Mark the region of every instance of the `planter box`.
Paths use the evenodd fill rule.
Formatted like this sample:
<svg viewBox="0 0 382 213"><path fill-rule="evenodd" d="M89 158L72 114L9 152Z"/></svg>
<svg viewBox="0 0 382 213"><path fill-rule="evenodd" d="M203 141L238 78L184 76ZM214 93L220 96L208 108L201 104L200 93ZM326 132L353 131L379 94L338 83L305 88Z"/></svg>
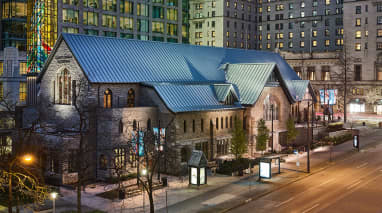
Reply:
<svg viewBox="0 0 382 213"><path fill-rule="evenodd" d="M349 133L351 133L351 131L347 130L339 130L341 131L329 132L329 137L337 137L345 135Z"/></svg>

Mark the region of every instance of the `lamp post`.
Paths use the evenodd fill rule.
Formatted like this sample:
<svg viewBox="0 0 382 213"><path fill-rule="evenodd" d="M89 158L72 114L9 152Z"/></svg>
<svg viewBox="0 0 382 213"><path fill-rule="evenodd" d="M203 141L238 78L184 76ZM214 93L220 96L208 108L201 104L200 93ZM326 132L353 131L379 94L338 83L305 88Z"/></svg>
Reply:
<svg viewBox="0 0 382 213"><path fill-rule="evenodd" d="M142 193L143 207L143 212L145 212L145 195L144 186L142 186ZM141 176L143 177L147 175L147 169L144 168L141 172Z"/></svg>
<svg viewBox="0 0 382 213"><path fill-rule="evenodd" d="M273 135L274 127L273 123L274 117L273 118L274 110L274 106L275 105L271 104L271 139L272 137L271 144L272 142L271 146L271 150L272 154L274 150L273 144L274 140L273 137L274 133Z"/></svg>
<svg viewBox="0 0 382 213"><path fill-rule="evenodd" d="M311 143L313 140L313 135L314 115L314 104L313 100L308 99L307 114L307 133L308 138L307 153L307 173L310 173L310 149ZM311 128L309 125L309 112L310 104L312 109L311 114ZM309 137L310 135L311 133L311 137ZM311 104L310 102L311 100Z"/></svg>
<svg viewBox="0 0 382 213"><path fill-rule="evenodd" d="M53 213L55 213L55 200L57 197L58 193L56 192L52 192L50 195L52 199L53 203Z"/></svg>
<svg viewBox="0 0 382 213"><path fill-rule="evenodd" d="M12 213L12 203L13 199L12 188L12 171L13 165L17 162L18 158L16 157L10 162L8 170L8 212L11 213ZM33 162L33 156L29 154L26 154L21 158L21 162L25 164L29 164Z"/></svg>

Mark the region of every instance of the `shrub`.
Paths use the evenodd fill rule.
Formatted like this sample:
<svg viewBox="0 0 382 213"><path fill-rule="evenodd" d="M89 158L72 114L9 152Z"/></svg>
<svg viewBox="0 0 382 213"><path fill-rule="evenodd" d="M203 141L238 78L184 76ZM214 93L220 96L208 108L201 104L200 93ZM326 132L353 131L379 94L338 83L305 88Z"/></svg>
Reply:
<svg viewBox="0 0 382 213"><path fill-rule="evenodd" d="M110 177L106 179L107 184L108 183L112 183L111 184L117 183L121 181L124 181L136 178L137 176L137 174L135 173L129 173L131 174L123 175L119 178L117 177Z"/></svg>
<svg viewBox="0 0 382 213"><path fill-rule="evenodd" d="M239 159L230 161L226 161L218 168L217 173L228 175L230 175L234 172L243 171L241 170L247 169L250 164L252 168L255 164L258 164L259 160L260 159L253 159L241 158Z"/></svg>
<svg viewBox="0 0 382 213"><path fill-rule="evenodd" d="M338 131L343 129L343 123L341 122L335 122L337 123L332 123L328 124L327 129L330 133L331 132Z"/></svg>

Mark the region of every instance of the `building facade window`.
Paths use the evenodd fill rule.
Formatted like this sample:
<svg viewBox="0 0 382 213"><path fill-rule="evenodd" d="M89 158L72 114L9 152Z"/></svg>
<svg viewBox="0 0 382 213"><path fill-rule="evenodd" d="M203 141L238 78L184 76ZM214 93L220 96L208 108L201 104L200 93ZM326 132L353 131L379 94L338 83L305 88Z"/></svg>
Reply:
<svg viewBox="0 0 382 213"><path fill-rule="evenodd" d="M355 13L357 14L361 14L361 6L356 6L356 8L354 9L356 9Z"/></svg>
<svg viewBox="0 0 382 213"><path fill-rule="evenodd" d="M68 27L63 27L62 30L63 33L67 33L78 34L79 33L79 29L78 28Z"/></svg>
<svg viewBox="0 0 382 213"><path fill-rule="evenodd" d="M127 0L120 0L120 12L126 14L133 14L133 9L134 3Z"/></svg>
<svg viewBox="0 0 382 213"><path fill-rule="evenodd" d="M100 157L100 169L102 170L106 170L107 168L107 159L105 155L101 154Z"/></svg>
<svg viewBox="0 0 382 213"><path fill-rule="evenodd" d="M361 51L361 43L355 43L355 50L357 51Z"/></svg>
<svg viewBox="0 0 382 213"><path fill-rule="evenodd" d="M362 66L361 64L358 64L354 65L354 75L355 73L354 78L354 80L357 81L361 81L362 79L362 73L361 75L362 71Z"/></svg>
<svg viewBox="0 0 382 213"><path fill-rule="evenodd" d="M312 81L315 80L316 80L316 78L315 67L308 67L308 79Z"/></svg>
<svg viewBox="0 0 382 213"><path fill-rule="evenodd" d="M188 132L187 131L187 124L186 120L184 120L183 125L184 133Z"/></svg>
<svg viewBox="0 0 382 213"><path fill-rule="evenodd" d="M135 107L135 93L134 88L133 90L132 88L128 90L127 99L127 106L130 107Z"/></svg>
<svg viewBox="0 0 382 213"><path fill-rule="evenodd" d="M4 98L4 93L3 84L4 83L0 82L0 100Z"/></svg>
<svg viewBox="0 0 382 213"><path fill-rule="evenodd" d="M107 15L103 14L102 17L102 26L105 27L112 28L116 28L116 16L111 15Z"/></svg>
<svg viewBox="0 0 382 213"><path fill-rule="evenodd" d="M109 89L107 89L104 93L104 108L112 108L112 91Z"/></svg>
<svg viewBox="0 0 382 213"><path fill-rule="evenodd" d="M94 26L98 26L98 13L91 12L85 11L84 10L83 17L83 23L86 25Z"/></svg>
<svg viewBox="0 0 382 213"><path fill-rule="evenodd" d="M20 62L19 65L19 74L22 75L26 75L27 73L27 68L28 70L27 66L27 63L25 62Z"/></svg>
<svg viewBox="0 0 382 213"><path fill-rule="evenodd" d="M20 82L19 87L19 100L20 102L24 102L26 101L27 91L27 83L25 82Z"/></svg>
<svg viewBox="0 0 382 213"><path fill-rule="evenodd" d="M120 29L127 30L133 30L134 22L133 23L133 18L127 17L120 17Z"/></svg>
<svg viewBox="0 0 382 213"><path fill-rule="evenodd" d="M78 24L78 12L79 14L78 10L67 9L63 9L62 11L63 15L63 22L65 23L69 23Z"/></svg>
<svg viewBox="0 0 382 213"><path fill-rule="evenodd" d="M149 13L149 8L146 4L140 3L138 3L137 6L137 15L139 16L143 16L148 17Z"/></svg>
<svg viewBox="0 0 382 213"><path fill-rule="evenodd" d="M178 16L178 12L177 9L168 8L167 11L167 17L165 17L169 20L173 21L177 21Z"/></svg>
<svg viewBox="0 0 382 213"><path fill-rule="evenodd" d="M325 65L321 67L321 80L327 81L330 80L330 66L326 65Z"/></svg>
<svg viewBox="0 0 382 213"><path fill-rule="evenodd" d="M86 7L94 8L98 8L98 0L83 0L83 6Z"/></svg>
<svg viewBox="0 0 382 213"><path fill-rule="evenodd" d="M382 24L382 16L377 16L377 24Z"/></svg>
<svg viewBox="0 0 382 213"><path fill-rule="evenodd" d="M126 156L127 154L127 150L124 148L115 148L114 151L114 165L116 169L120 169L125 167L126 165L126 160L127 160Z"/></svg>
<svg viewBox="0 0 382 213"><path fill-rule="evenodd" d="M117 7L116 0L102 0L102 8L103 10L116 12L117 11Z"/></svg>
<svg viewBox="0 0 382 213"><path fill-rule="evenodd" d="M59 99L58 100L58 104L70 104L71 102L71 92L72 87L71 83L71 77L69 71L66 69L65 68L57 77L58 87L58 95Z"/></svg>
<svg viewBox="0 0 382 213"><path fill-rule="evenodd" d="M279 120L279 114L278 110L279 108L278 104L276 100L271 94L267 95L264 101L263 108L264 115L263 116L266 121L272 120L272 111L273 113L273 120Z"/></svg>
<svg viewBox="0 0 382 213"><path fill-rule="evenodd" d="M152 24L152 32L155 33L164 33L164 23L162 22L153 21Z"/></svg>

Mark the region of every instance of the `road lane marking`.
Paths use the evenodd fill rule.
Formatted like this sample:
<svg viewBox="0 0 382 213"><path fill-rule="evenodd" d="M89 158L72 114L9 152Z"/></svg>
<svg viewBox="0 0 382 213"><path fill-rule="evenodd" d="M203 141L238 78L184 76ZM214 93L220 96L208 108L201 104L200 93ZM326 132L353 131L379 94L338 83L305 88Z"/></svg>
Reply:
<svg viewBox="0 0 382 213"><path fill-rule="evenodd" d="M210 199L203 202L201 203L204 205L210 206L214 206L227 201L235 197L234 195L228 194L224 193L226 194L222 194Z"/></svg>
<svg viewBox="0 0 382 213"><path fill-rule="evenodd" d="M306 213L310 211L319 206L318 202L317 204L313 205L311 208L307 209L301 213Z"/></svg>
<svg viewBox="0 0 382 213"><path fill-rule="evenodd" d="M361 168L365 167L368 163L369 162L366 162L364 163L357 167L357 168Z"/></svg>
<svg viewBox="0 0 382 213"><path fill-rule="evenodd" d="M292 197L287 200L280 203L274 206L276 207L280 207L280 206L293 200L295 197Z"/></svg>
<svg viewBox="0 0 382 213"><path fill-rule="evenodd" d="M361 180L360 180L356 182L347 187L347 191L348 190L354 187L362 182Z"/></svg>
<svg viewBox="0 0 382 213"><path fill-rule="evenodd" d="M330 181L331 183L334 179L335 178L331 179L330 179L318 185L318 187L322 186L329 183Z"/></svg>

